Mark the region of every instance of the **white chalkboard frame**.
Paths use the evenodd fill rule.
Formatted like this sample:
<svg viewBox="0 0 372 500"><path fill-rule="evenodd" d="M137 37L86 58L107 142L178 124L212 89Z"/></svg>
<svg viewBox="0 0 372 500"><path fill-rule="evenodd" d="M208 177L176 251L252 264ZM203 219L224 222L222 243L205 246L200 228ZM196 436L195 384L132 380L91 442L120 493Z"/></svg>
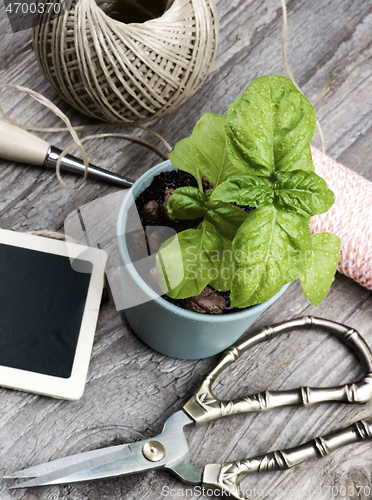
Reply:
<svg viewBox="0 0 372 500"><path fill-rule="evenodd" d="M30 234L0 229L0 243L13 246L61 256L71 259L78 258L92 263L93 267L90 281L76 349L70 378L52 376L0 365L0 386L62 399L75 400L80 399L84 391L98 317L104 283L104 272L108 254L105 251L68 242L68 250L66 242L58 240Z"/></svg>

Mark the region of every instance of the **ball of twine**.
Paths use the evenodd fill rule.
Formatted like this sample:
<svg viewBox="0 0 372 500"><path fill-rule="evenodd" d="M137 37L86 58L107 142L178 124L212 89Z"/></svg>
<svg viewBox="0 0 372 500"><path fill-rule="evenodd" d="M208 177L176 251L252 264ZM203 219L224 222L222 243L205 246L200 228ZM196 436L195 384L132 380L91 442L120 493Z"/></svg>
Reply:
<svg viewBox="0 0 372 500"><path fill-rule="evenodd" d="M372 290L372 214L371 210L372 202L372 183L314 148L311 149L316 173L324 178L337 197L334 204L326 213L312 217L310 225L313 233L324 232L330 232L338 235L341 240L341 252L337 270L351 278L368 289Z"/></svg>
<svg viewBox="0 0 372 500"><path fill-rule="evenodd" d="M37 15L34 20L33 37L34 50L39 64L45 76L57 92L72 106L84 114L104 121L121 123L140 122L163 115L183 103L195 92L205 79L214 60L218 41L218 17L214 0L169 0L167 8L161 17L144 22L127 24L111 18L102 10L104 0L73 0L71 7L63 15L55 16L53 8Z"/></svg>

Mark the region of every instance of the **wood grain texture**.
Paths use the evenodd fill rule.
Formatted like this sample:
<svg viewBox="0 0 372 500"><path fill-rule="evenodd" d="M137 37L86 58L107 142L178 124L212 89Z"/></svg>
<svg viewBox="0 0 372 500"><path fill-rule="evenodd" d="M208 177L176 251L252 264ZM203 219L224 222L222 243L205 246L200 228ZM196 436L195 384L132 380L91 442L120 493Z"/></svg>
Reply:
<svg viewBox="0 0 372 500"><path fill-rule="evenodd" d="M196 361L183 361L165 357L146 347L133 333L126 323L124 315L117 313L111 301L102 305L85 392L81 401L67 402L0 388L0 473L4 473L70 454L152 436L161 431L166 418L185 403L209 369L216 363L217 357ZM305 94L314 105L323 129L328 154L372 181L372 65L372 5L370 0L324 0L320 2L289 0L287 4L289 29L288 58L294 74ZM189 134L200 115L206 111L225 113L228 106L255 76L273 73L285 75L281 54L282 14L279 0L217 0L220 19L220 45L214 67L201 89L184 105L150 125L172 144ZM243 395L265 389L288 389L303 385L324 386L353 381L362 374L361 368L345 346L321 332L306 331L292 333L258 346L247 353L216 381L215 393L222 397ZM192 463L199 466L209 462L236 460L295 445L372 414L372 403L360 406L331 404L310 408L285 408L266 413L236 416L188 431ZM91 180L77 191L69 191L60 186L52 171L0 161L0 227L22 231L42 229L61 230L66 216L78 207L103 195L115 192L115 188ZM289 471L260 474L244 481L243 488L253 490L250 498L325 499L345 498L340 489L343 485L352 498L371 498L372 443L365 442L342 449L321 460L311 460ZM1 500L84 500L159 499L173 487L171 498L208 498L164 472L149 472L144 474L86 483L29 490L7 491L10 480L0 480ZM309 314L341 322L357 329L372 347L372 293L339 274L327 298L317 309L305 299L297 282L272 306L264 313L244 337L262 326ZM0 3L0 83L17 83L41 92L62 108L76 125L91 122L65 104L52 90L41 74L32 51L30 30L12 34L4 6ZM141 146L115 139L89 143L88 153L92 162L135 179L161 159ZM58 119L27 97L12 91L2 93L3 108L16 120L41 126L59 125ZM70 142L69 134L39 134L44 139L60 147ZM73 176L65 175L66 182L78 182ZM146 132L138 131L138 135L152 140ZM319 139L315 136L313 144L319 148Z"/></svg>

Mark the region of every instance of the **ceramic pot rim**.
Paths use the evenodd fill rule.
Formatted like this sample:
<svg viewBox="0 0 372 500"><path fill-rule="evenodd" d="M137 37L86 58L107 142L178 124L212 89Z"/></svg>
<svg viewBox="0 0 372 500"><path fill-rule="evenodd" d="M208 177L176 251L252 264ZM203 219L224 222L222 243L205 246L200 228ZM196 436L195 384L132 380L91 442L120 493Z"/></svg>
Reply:
<svg viewBox="0 0 372 500"><path fill-rule="evenodd" d="M126 267L126 271L146 295L160 306L163 307L174 314L195 321L225 323L250 317L255 314L263 312L270 305L282 294L289 284L284 285L281 290L267 301L244 310L228 314L221 315L203 314L181 308L167 301L153 291L142 279L138 274L130 258L123 236L123 229L126 224L127 214L128 210L132 204L131 201L140 193L150 185L155 175L165 170L175 170L169 159L148 170L136 181L125 198L120 208L117 225L117 236L119 251L123 263Z"/></svg>

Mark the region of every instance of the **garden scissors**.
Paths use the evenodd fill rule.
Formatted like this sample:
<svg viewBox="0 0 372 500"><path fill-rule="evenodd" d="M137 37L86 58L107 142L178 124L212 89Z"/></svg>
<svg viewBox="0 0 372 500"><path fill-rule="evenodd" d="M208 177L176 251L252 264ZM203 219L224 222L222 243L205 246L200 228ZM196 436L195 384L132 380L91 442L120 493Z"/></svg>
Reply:
<svg viewBox="0 0 372 500"><path fill-rule="evenodd" d="M183 409L170 416L166 422L162 433L152 439L90 451L28 468L6 476L10 478L27 479L10 487L16 488L69 483L116 476L155 469L169 470L185 482L221 491L239 499L243 499L239 486L242 479L249 474L264 471L284 470L300 463L308 458L322 457L343 445L372 438L372 419L359 421L345 429L287 450L273 452L246 460L207 465L203 468L196 468L190 464L187 444L183 431L184 426L190 424L200 425L222 417L241 413L258 412L289 405L309 405L324 402L363 403L372 398L372 352L358 332L338 323L314 317L304 317L264 328L241 344L226 351L217 365L206 377L195 394L185 405ZM330 388L312 388L306 387L285 391L265 391L246 397L230 401L220 401L214 397L211 388L213 382L219 374L249 348L263 341L268 340L281 334L302 327L318 327L332 332L352 349L364 366L367 373L365 377L352 384Z"/></svg>

